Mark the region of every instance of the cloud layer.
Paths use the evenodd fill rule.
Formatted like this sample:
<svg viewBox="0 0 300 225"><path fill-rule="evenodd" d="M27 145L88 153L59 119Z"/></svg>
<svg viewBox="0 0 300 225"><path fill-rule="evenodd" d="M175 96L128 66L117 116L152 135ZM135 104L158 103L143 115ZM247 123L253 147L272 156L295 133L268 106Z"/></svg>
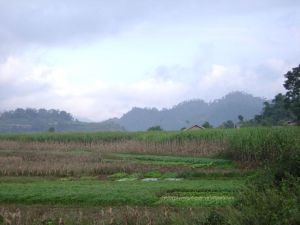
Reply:
<svg viewBox="0 0 300 225"><path fill-rule="evenodd" d="M181 101L194 98L201 98L209 101L222 96L231 91L242 90L258 96L272 98L276 93L284 91L282 86L284 74L299 63L300 53L300 2L291 0L283 1L276 0L252 1L247 4L238 0L209 2L169 0L155 1L116 0L110 1L49 0L41 1L36 0L22 1L0 1L0 111L21 107L54 108L67 110L77 116L100 120L121 115L134 106L147 107L169 107Z"/></svg>

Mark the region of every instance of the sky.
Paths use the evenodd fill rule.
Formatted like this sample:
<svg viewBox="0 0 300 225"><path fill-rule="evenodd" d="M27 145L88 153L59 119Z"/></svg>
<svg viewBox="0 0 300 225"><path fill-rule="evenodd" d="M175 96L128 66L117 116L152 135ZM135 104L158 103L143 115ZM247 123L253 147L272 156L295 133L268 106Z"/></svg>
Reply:
<svg viewBox="0 0 300 225"><path fill-rule="evenodd" d="M0 111L11 110L18 108L40 108L65 110L71 113L77 118L98 121L121 116L133 107L168 108L182 101L192 99L202 99L208 102L221 97L232 91L241 91L268 99L273 98L278 92L285 92L283 85L285 73L300 64L300 0L294 0L163 0L157 1L145 0L0 0Z"/></svg>

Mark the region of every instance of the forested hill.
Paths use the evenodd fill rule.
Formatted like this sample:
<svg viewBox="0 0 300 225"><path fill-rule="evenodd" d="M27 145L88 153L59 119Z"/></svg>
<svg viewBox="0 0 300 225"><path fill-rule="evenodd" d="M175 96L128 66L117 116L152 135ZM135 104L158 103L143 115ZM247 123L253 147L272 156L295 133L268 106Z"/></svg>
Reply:
<svg viewBox="0 0 300 225"><path fill-rule="evenodd" d="M0 116L0 132L33 132L56 131L120 131L125 130L121 126L114 122L114 120L109 120L99 123L93 123L81 122L73 118L71 114L64 111L54 110L38 109L30 109L32 108L24 109L18 108L18 109L10 111L3 112Z"/></svg>
<svg viewBox="0 0 300 225"><path fill-rule="evenodd" d="M165 130L179 130L184 127L188 127L194 124L202 124L207 121L215 127L220 125L225 121L230 120L237 122L239 114L243 116L245 120L251 119L257 114L261 113L263 106L264 99L240 92L234 92L227 95L222 98L209 103L202 100L193 100L183 102L169 109L159 110L155 108L134 108L118 119L112 119L97 123L83 122L76 120L71 114L64 111L40 109L18 109L4 112L0 116L0 132L43 132L47 131L51 128L52 130L65 132L70 131L124 131L143 131L153 126L160 126Z"/></svg>
<svg viewBox="0 0 300 225"><path fill-rule="evenodd" d="M130 111L122 116L117 122L127 130L132 131L139 131L146 130L150 127L160 125L165 130L178 130L184 127L188 127L194 124L202 124L207 121L214 126L220 126L224 121L231 120L235 122L238 121L238 116L241 115L246 119L250 119L254 117L254 115L261 113L263 106L264 99L240 92L233 92L221 98L210 103L208 103L202 100L195 100L183 102L169 109L159 110L155 108L150 109L148 108L134 108Z"/></svg>

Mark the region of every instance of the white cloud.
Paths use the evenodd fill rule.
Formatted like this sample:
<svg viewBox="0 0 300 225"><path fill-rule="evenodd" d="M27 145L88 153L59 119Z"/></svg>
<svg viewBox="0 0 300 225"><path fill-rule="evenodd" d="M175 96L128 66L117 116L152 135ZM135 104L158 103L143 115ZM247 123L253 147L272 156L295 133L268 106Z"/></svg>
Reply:
<svg viewBox="0 0 300 225"><path fill-rule="evenodd" d="M72 82L72 80L67 80L66 77L71 77L61 68L52 68L43 64L36 65L30 62L15 58L9 58L6 62L0 65L0 78L1 96L0 100L1 110L13 109L18 107L55 108L69 111L77 116L84 117L89 117L95 120L101 120L116 116L120 116L134 106L147 107L160 107L171 106L181 100L183 100L184 93L186 90L185 84L170 80L152 78L129 83L110 83L102 81L81 85Z"/></svg>
<svg viewBox="0 0 300 225"><path fill-rule="evenodd" d="M51 67L43 64L35 64L28 61L15 58L9 58L6 62L0 65L0 78L1 96L0 100L1 110L13 109L17 107L54 108L68 111L76 116L90 118L94 120L102 120L121 115L135 106L142 107L156 107L160 108L173 106L181 101L193 98L202 98L206 100L211 100L221 97L231 91L242 90L258 96L262 96L270 98L282 90L283 77L281 73L288 65L283 61L275 59L270 59L263 63L259 70L251 69L235 65L229 65L214 64L202 75L197 74L197 70L193 68L185 68L181 69L176 67L176 71L181 71L174 77L168 75L168 69L164 69L165 76L161 78L157 76L150 77L129 83L119 83L103 81L99 80L95 82L80 84L72 82L70 74L62 68ZM271 79L267 77L263 77L262 66L269 68L276 76ZM185 71L195 71L194 80L187 79L185 83L183 78ZM174 67L170 67L170 72L172 75ZM193 67L198 68L198 64Z"/></svg>
<svg viewBox="0 0 300 225"><path fill-rule="evenodd" d="M229 92L238 90L247 92L254 95L269 98L273 98L276 94L280 92L284 92L283 84L284 80L283 74L287 72L291 65L286 62L282 60L274 59L269 59L255 67L251 67L251 68L239 65L221 65L215 64L211 66L210 70L207 71L205 75L201 77L198 81L198 87L199 91L197 93L198 96L202 96L204 99L211 100L221 97Z"/></svg>

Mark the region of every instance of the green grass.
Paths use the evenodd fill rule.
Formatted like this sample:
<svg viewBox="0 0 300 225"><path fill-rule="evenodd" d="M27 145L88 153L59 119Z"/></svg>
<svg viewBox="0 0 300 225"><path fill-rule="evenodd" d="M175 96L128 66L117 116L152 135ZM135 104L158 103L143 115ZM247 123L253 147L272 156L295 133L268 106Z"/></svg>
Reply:
<svg viewBox="0 0 300 225"><path fill-rule="evenodd" d="M129 176L129 174L124 172L119 172L115 173L109 176L109 178L115 180L115 179L128 178Z"/></svg>
<svg viewBox="0 0 300 225"><path fill-rule="evenodd" d="M141 205L148 206L155 205L165 193L176 192L196 192L222 192L239 190L244 184L244 180L203 180L186 180L173 182L171 181L146 182L140 181L120 182L110 181L101 181L93 179L78 179L72 180L36 178L15 177L11 178L0 177L0 203L44 204L65 205L100 205L104 206L121 205Z"/></svg>
<svg viewBox="0 0 300 225"><path fill-rule="evenodd" d="M181 206L185 207L212 206L220 206L231 205L235 200L234 194L233 191L235 190L228 190L226 191L174 191L168 192L161 196L159 202L158 200L157 204L162 205Z"/></svg>
<svg viewBox="0 0 300 225"><path fill-rule="evenodd" d="M157 204L162 205L167 205L181 207L194 207L215 206L224 206L233 204L235 199L233 196L226 196L228 195L220 196L211 196L208 195L204 196L184 196L180 197L176 196L165 196L161 197Z"/></svg>
<svg viewBox="0 0 300 225"><path fill-rule="evenodd" d="M227 168L232 168L234 165L232 161L224 159L212 158L187 157L179 156L173 156L151 155L135 154L123 153L121 153L116 154L111 154L111 156L115 157L118 159L127 160L132 161L132 160L145 163L160 165L175 165L190 166L194 168L210 167Z"/></svg>
<svg viewBox="0 0 300 225"><path fill-rule="evenodd" d="M219 129L219 128L188 132L176 131L150 132L96 132L74 133L76 132L68 133L47 133L49 132L42 133L6 134L4 133L0 134L0 140L34 141L43 142L54 141L66 143L71 142L91 143L96 142L111 142L129 140L135 140L149 142L154 142L158 143L163 142L176 141L179 143L182 141L196 140L215 141L221 141L221 142L230 140L232 136L240 135L243 136L248 136L250 142L249 143L259 139L259 136L266 134L264 137L278 135L289 134L293 140L297 136L299 142L300 127L249 127L251 128L231 129Z"/></svg>

